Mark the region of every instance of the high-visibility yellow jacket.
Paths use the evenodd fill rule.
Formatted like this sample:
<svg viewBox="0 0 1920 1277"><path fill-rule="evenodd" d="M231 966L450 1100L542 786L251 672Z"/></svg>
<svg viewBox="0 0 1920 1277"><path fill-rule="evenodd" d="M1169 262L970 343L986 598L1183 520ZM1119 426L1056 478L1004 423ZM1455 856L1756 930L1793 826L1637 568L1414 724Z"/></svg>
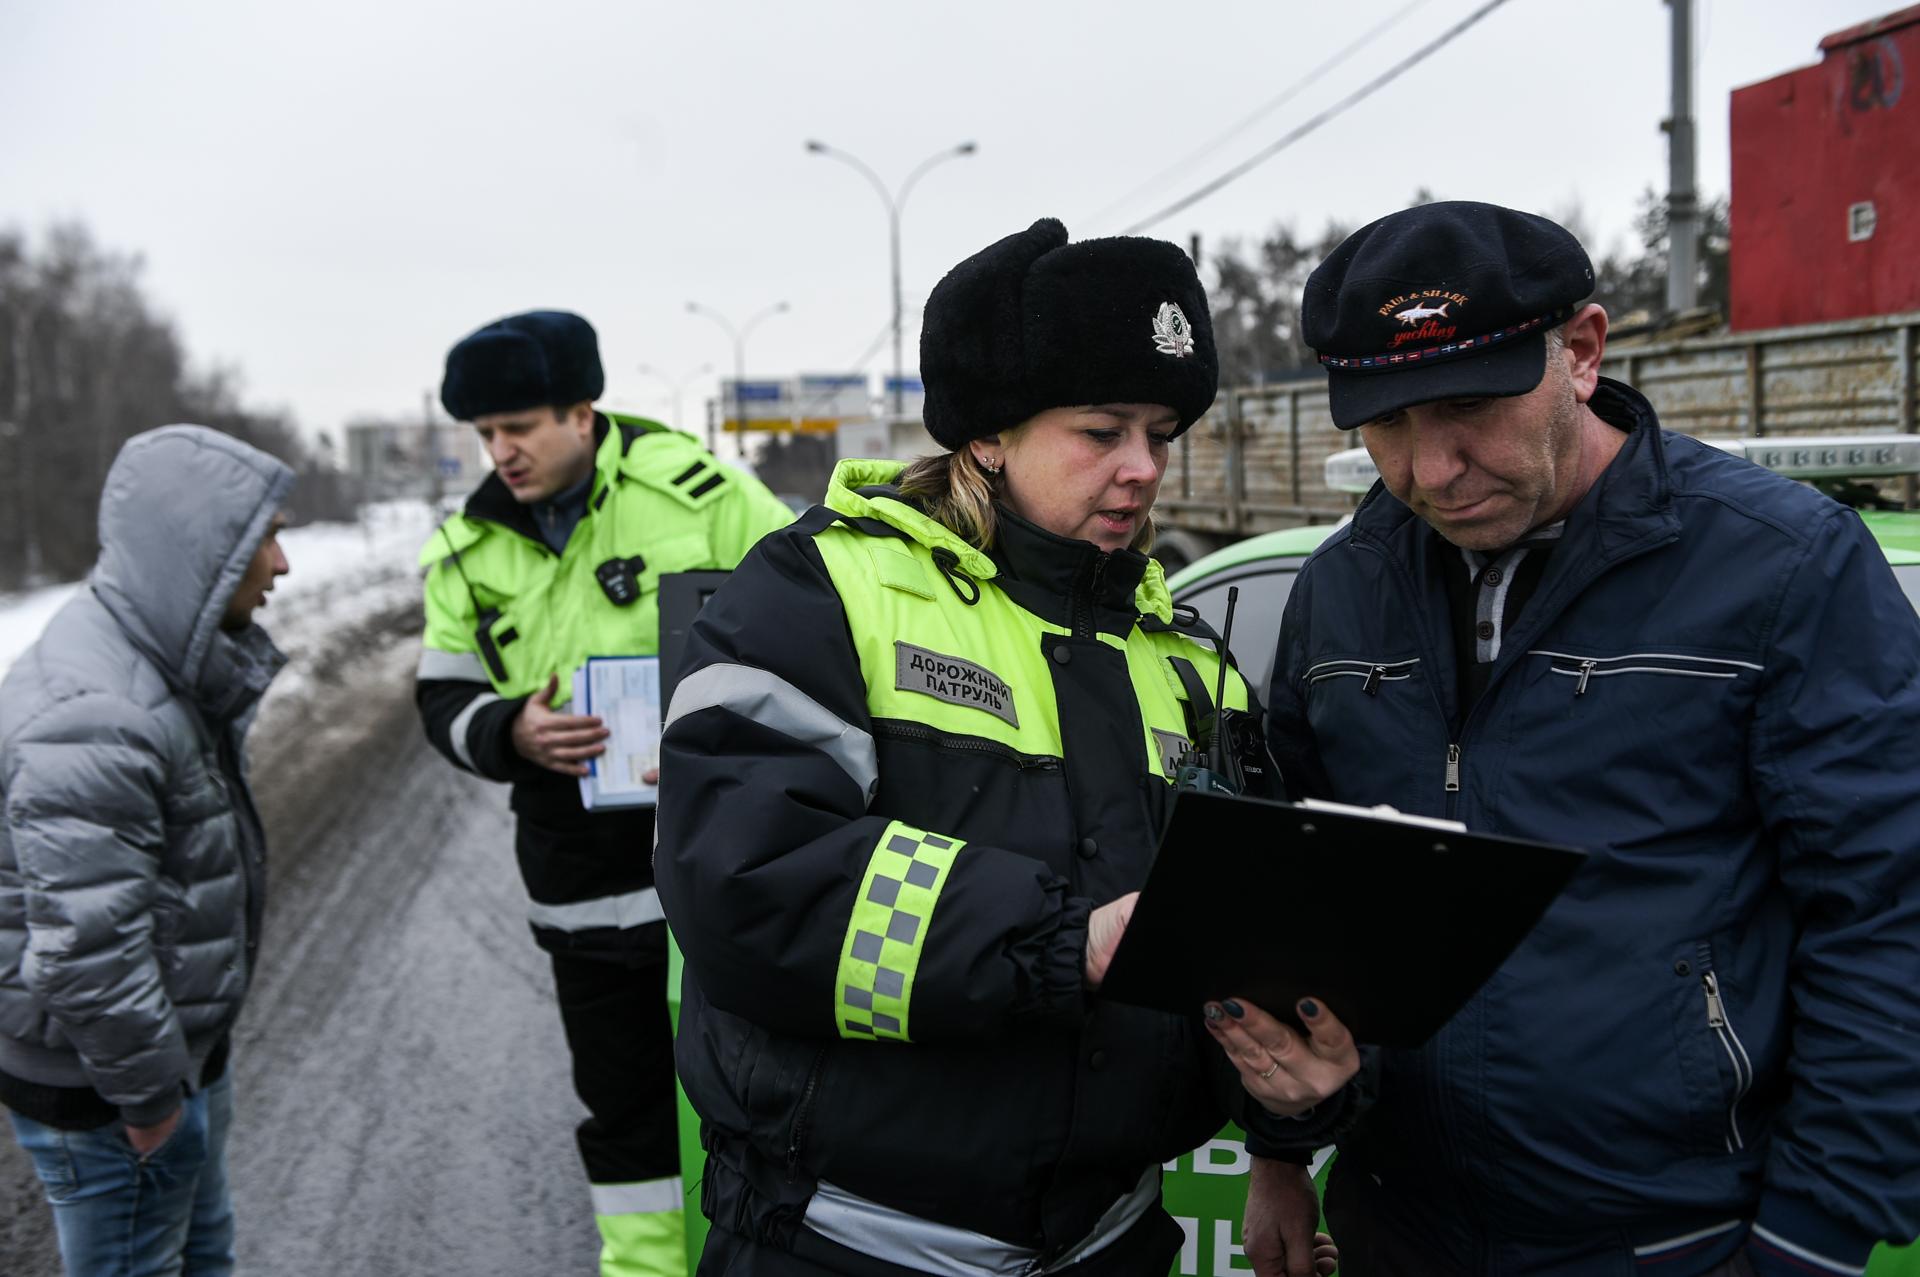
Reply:
<svg viewBox="0 0 1920 1277"><path fill-rule="evenodd" d="M825 506L763 541L707 605L665 732L656 865L663 904L687 959L678 1054L682 1082L705 1123L704 1208L717 1225L779 1243L825 1202L936 1250L962 1229L1055 1258L1113 1220L1179 1233L1157 1206L1158 1165L1207 1139L1227 1117L1251 1118L1230 1066L1196 1019L1091 999L1081 986L1089 912L1144 884L1185 744L1203 710L1187 689L1215 686L1216 654L1177 630L1159 565L1134 552L1107 553L1010 518L990 556L935 522L891 487L897 463L842 462ZM1226 700L1244 709L1246 688L1231 674Z"/></svg>
<svg viewBox="0 0 1920 1277"><path fill-rule="evenodd" d="M658 651L658 580L666 573L732 567L763 534L790 521L791 512L754 477L719 462L691 437L644 419L602 414L587 510L558 554L542 538L529 507L515 500L498 476L488 476L459 513L437 528L424 547L426 625L415 694L429 738L454 764L492 779L513 782L520 866L534 905L532 921L542 944L570 948L624 947L660 916L650 866L651 808L597 813L582 809L575 779L537 767L516 754L510 728L526 698L558 676L557 706L569 700L573 671L589 656L649 655ZM603 585L600 574L609 566L631 586L623 600ZM646 943L660 944L657 925Z"/></svg>

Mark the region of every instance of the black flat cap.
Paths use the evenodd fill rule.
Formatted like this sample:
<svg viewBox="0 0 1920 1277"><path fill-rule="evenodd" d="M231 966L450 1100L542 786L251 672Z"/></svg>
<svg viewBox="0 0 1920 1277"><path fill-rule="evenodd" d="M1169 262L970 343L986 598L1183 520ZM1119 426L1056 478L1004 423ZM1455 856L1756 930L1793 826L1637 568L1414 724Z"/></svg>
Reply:
<svg viewBox="0 0 1920 1277"><path fill-rule="evenodd" d="M1545 371L1544 333L1566 320L1595 287L1589 256L1569 232L1546 218L1484 203L1457 201L1421 205L1378 220L1350 235L1309 277L1302 303L1302 334L1328 371L1331 414L1339 427L1348 429L1413 404L1453 398L1506 397L1528 393L1539 384Z"/></svg>
<svg viewBox="0 0 1920 1277"><path fill-rule="evenodd" d="M440 399L447 412L458 421L472 421L481 416L545 406L561 406L598 399L605 387L594 328L582 317L565 311L532 311L493 321L464 338L448 352Z"/></svg>
<svg viewBox="0 0 1920 1277"><path fill-rule="evenodd" d="M938 442L951 449L1018 424L1049 408L1104 403L1145 403L1173 407L1183 431L1207 409L1216 394L1218 364L1205 292L1187 254L1174 243L1132 236L1070 242L1061 222L1047 218L976 253L951 270L929 295L920 341L926 427Z"/></svg>

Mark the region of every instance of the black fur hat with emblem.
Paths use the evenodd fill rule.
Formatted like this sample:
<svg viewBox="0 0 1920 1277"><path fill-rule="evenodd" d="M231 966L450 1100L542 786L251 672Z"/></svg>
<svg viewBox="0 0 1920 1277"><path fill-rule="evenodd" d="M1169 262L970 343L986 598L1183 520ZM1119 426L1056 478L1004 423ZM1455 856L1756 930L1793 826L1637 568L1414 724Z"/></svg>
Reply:
<svg viewBox="0 0 1920 1277"><path fill-rule="evenodd" d="M533 311L501 318L467 335L448 352L440 399L447 412L458 421L472 421L481 416L547 406L558 407L596 400L605 388L595 329L582 317L565 311Z"/></svg>
<svg viewBox="0 0 1920 1277"><path fill-rule="evenodd" d="M1486 203L1455 201L1422 205L1387 216L1351 234L1308 278L1302 308L1302 334L1328 371L1331 412L1336 425L1347 430L1404 407L1444 399L1518 396L1533 390L1545 375L1545 333L1570 317L1595 286L1589 255L1568 231L1546 218Z"/></svg>
<svg viewBox="0 0 1920 1277"><path fill-rule="evenodd" d="M1172 243L1137 236L1093 239L1070 244L1063 223L1047 217L960 262L934 287L926 307L920 346L926 428L949 450L1014 426L1049 408L1104 403L1142 403L1169 406L1178 413L1181 432L1203 414L1216 395L1218 363L1205 292L1187 253Z"/></svg>

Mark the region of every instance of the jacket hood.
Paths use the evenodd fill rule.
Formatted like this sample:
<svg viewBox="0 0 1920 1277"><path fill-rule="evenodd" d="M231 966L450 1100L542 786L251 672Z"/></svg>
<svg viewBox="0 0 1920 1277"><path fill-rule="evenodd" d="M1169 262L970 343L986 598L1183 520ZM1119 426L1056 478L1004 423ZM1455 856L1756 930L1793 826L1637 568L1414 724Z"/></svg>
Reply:
<svg viewBox="0 0 1920 1277"><path fill-rule="evenodd" d="M986 581L1002 574L994 559L933 518L899 493L896 483L906 464L890 460L849 459L838 462L833 473L824 504L849 518L871 518L883 523L932 550L946 550L954 556L957 567L975 580ZM1135 601L1142 614L1168 621L1172 617L1172 604L1161 563L1149 558L1135 594Z"/></svg>
<svg viewBox="0 0 1920 1277"><path fill-rule="evenodd" d="M259 664L271 647L257 626L236 637L219 629L224 610L276 513L285 503L295 475L286 464L232 437L195 425L171 425L136 435L123 446L110 469L100 503L98 530L101 551L89 579L92 590L135 644L174 686L192 693L205 707L217 709L225 689L219 688L237 668Z"/></svg>

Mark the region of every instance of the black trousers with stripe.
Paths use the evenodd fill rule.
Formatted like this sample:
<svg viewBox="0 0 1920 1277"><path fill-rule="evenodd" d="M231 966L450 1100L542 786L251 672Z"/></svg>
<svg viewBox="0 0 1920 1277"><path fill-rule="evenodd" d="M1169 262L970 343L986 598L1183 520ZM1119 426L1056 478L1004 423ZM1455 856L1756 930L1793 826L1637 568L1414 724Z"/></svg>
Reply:
<svg viewBox="0 0 1920 1277"><path fill-rule="evenodd" d="M533 927L534 939L551 957L563 1027L571 1051L574 1088L591 1115L577 1129L577 1143L591 1183L629 1183L670 1177L678 1173L672 1033L666 1002L667 935L664 921L636 926ZM652 887L653 808L589 812L581 807L576 780L550 772L515 783L512 806L516 814L515 854L529 898L537 904L561 909Z"/></svg>
<svg viewBox="0 0 1920 1277"><path fill-rule="evenodd" d="M666 1002L666 962L644 954L577 953L551 952L560 1012L571 1054L575 1090L591 1115L577 1127L576 1139L590 1181L597 1184L627 1183L671 1177L679 1172L672 1034Z"/></svg>

